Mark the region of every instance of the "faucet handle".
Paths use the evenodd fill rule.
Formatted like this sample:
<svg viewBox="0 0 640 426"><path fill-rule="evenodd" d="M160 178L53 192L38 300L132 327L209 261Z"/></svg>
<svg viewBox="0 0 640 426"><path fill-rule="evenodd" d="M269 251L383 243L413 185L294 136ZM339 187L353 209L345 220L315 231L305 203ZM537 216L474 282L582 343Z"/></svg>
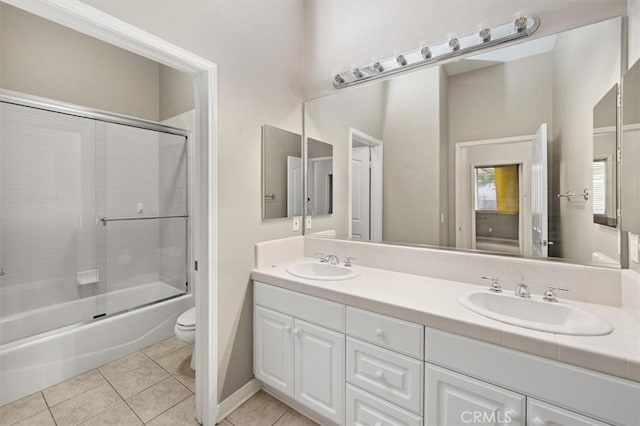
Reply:
<svg viewBox="0 0 640 426"><path fill-rule="evenodd" d="M502 289L498 278L482 276L481 279L486 280L490 280L491 282L490 291L496 293L502 293Z"/></svg>
<svg viewBox="0 0 640 426"><path fill-rule="evenodd" d="M344 262L344 266L349 267L353 266L352 265L352 260L358 260L354 257L347 257Z"/></svg>
<svg viewBox="0 0 640 426"><path fill-rule="evenodd" d="M328 256L321 252L315 252L314 254L318 256L319 256L319 261L323 263L327 263L328 261Z"/></svg>
<svg viewBox="0 0 640 426"><path fill-rule="evenodd" d="M557 297L555 293L555 291L562 291L567 292L571 291L569 289L550 286L547 286L547 290L544 292L543 296L543 300L551 302L557 302Z"/></svg>

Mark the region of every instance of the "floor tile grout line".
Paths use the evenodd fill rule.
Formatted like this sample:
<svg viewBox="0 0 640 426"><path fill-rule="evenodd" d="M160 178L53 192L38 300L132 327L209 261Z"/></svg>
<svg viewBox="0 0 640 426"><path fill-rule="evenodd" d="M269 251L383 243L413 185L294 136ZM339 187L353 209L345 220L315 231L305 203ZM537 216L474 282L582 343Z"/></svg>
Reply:
<svg viewBox="0 0 640 426"><path fill-rule="evenodd" d="M140 390L127 398L124 398L118 391L112 383L105 376L105 379L111 386L121 399L126 401L128 399L132 398L142 392L143 392L148 389L165 380L170 377L171 377L171 373L168 372L160 366L159 366L162 370L168 374L168 376L164 377L158 381L148 386L141 390ZM130 373L136 370L136 369L129 371L129 373Z"/></svg>
<svg viewBox="0 0 640 426"><path fill-rule="evenodd" d="M141 425L145 425L146 424L135 411L126 400L123 399L123 401L128 408L129 408L136 418L140 421Z"/></svg>
<svg viewBox="0 0 640 426"><path fill-rule="evenodd" d="M106 382L108 382L102 373L97 368L93 369L85 372L64 381L54 385L48 387L40 391L41 392L47 406L50 410L53 408L58 406L66 402L98 387L105 383L101 383L96 385L66 399L61 401L54 405L50 405L44 393L45 390L50 388L61 384L74 379L80 376L88 373L95 370L99 373Z"/></svg>
<svg viewBox="0 0 640 426"><path fill-rule="evenodd" d="M155 416L147 422L143 422L144 426L145 425L149 423L155 419L168 411L184 401L194 395L196 395L192 393L189 394L191 395L189 395L177 402L173 405L169 407L157 415Z"/></svg>
<svg viewBox="0 0 640 426"><path fill-rule="evenodd" d="M291 408L287 406L287 408L280 417L277 418L273 424L272 422L272 426L276 424L279 420L283 418L286 414L288 412L292 409Z"/></svg>

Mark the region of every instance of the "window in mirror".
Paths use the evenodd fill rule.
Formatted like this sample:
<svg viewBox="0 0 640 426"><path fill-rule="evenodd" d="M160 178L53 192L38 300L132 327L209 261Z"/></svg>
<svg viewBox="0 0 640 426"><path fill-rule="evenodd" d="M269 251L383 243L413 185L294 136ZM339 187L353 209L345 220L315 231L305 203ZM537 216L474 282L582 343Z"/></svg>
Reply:
<svg viewBox="0 0 640 426"><path fill-rule="evenodd" d="M606 215L606 198L607 194L606 185L607 163L606 158L601 160L595 160L592 165L593 169L593 188L592 192L593 202L593 212L595 216L602 216Z"/></svg>
<svg viewBox="0 0 640 426"><path fill-rule="evenodd" d="M520 253L520 222L519 218L520 208L520 191L519 164L511 164L487 167L475 167L475 248L497 252Z"/></svg>
<svg viewBox="0 0 640 426"><path fill-rule="evenodd" d="M333 147L331 144L308 138L307 143L308 160L307 167L307 214L311 216L328 215L333 214Z"/></svg>
<svg viewBox="0 0 640 426"><path fill-rule="evenodd" d="M302 216L303 181L301 135L269 125L264 125L262 131L262 177L263 197L262 201L263 211L263 219L272 219Z"/></svg>

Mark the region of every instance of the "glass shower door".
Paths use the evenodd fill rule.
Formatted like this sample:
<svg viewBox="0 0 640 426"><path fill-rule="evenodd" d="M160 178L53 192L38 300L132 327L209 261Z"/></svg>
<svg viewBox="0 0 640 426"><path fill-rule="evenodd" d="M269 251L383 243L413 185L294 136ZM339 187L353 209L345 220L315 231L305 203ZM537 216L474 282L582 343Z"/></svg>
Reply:
<svg viewBox="0 0 640 426"><path fill-rule="evenodd" d="M0 346L41 333L91 320L96 314L96 297L100 292L97 259L95 187L95 120L87 119L8 103L0 102Z"/></svg>
<svg viewBox="0 0 640 426"><path fill-rule="evenodd" d="M104 123L103 137L98 137L98 150L102 153L101 188L98 205L102 213L101 259L104 263L106 290L104 302L104 314L110 314L124 311L181 295L189 291L187 271L188 250L187 171L187 139L182 136L118 124Z"/></svg>

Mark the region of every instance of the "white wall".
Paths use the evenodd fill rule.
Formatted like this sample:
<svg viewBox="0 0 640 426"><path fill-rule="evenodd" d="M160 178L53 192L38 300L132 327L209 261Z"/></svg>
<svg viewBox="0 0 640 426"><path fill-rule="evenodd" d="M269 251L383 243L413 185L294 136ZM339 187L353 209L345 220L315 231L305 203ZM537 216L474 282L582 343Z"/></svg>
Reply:
<svg viewBox="0 0 640 426"><path fill-rule="evenodd" d="M553 188L555 193L580 192L585 188L591 188L592 178L591 162L593 154L592 135L594 107L619 79L621 70L615 64L620 64L620 52L610 47L618 45L620 38L619 22L614 20L605 24L586 27L558 35L554 51L554 99L553 104L554 122L552 136L554 148L553 155L555 170L554 180L559 187ZM590 263L593 250L601 251L614 259L618 258L617 241L617 230L593 223L591 202L570 202L561 199L560 204L560 240L562 257Z"/></svg>
<svg viewBox="0 0 640 426"><path fill-rule="evenodd" d="M0 26L1 76L0 87L12 90L156 121L158 120L159 89L159 67L157 63L61 26L11 6L1 3L2 15Z"/></svg>
<svg viewBox="0 0 640 426"><path fill-rule="evenodd" d="M626 0L583 0L579 1L516 0L456 1L443 0L402 2L389 0L337 1L305 0L305 73L304 92L307 100L333 91L330 78L332 71L339 71L353 64L361 65L370 61L372 57L383 58L391 56L394 51L402 51L417 48L420 41L432 42L441 40L452 31L462 32L473 31L481 23L498 23L510 21L514 13L521 10L538 15L541 19L541 26L535 37L554 33L611 17L625 15L627 11Z"/></svg>
<svg viewBox="0 0 640 426"><path fill-rule="evenodd" d="M383 240L421 244L438 245L440 241L440 146L441 142L440 115L440 67L433 67L386 81L382 86L384 90L382 138L384 146L383 189Z"/></svg>
<svg viewBox="0 0 640 426"><path fill-rule="evenodd" d="M302 2L286 0L242 2L142 2L131 0L115 2L108 0L86 0L93 6L218 64L218 174L219 232L218 317L220 398L224 398L252 379L252 298L249 273L254 264L254 246L257 241L291 235L291 223L285 220L263 223L261 219L261 125L266 123L301 133L302 72Z"/></svg>

